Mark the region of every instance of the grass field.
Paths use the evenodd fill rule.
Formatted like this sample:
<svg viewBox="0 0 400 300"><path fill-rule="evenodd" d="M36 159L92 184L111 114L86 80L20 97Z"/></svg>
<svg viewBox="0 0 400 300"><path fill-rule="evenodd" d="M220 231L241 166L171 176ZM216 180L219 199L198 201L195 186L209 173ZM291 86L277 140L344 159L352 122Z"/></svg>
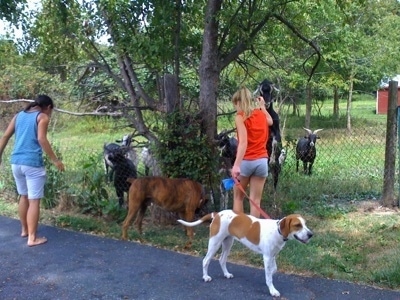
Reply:
<svg viewBox="0 0 400 300"><path fill-rule="evenodd" d="M379 200L382 193L386 122L386 116L374 114L375 103L371 97L353 101L353 132L347 132L345 118L342 114L338 121L330 117L330 102L325 102L321 110L322 116L312 117L312 129L323 128L317 143L317 156L312 177L296 172L296 162L294 156L295 140L304 134L303 126L304 117L285 114L286 108L280 109L284 136L283 144L288 154L276 193L274 193L270 183L266 186L262 206L272 216L278 218L295 211L304 215L315 234L308 246L290 240L278 258L278 270L282 272L346 280L400 290L400 214L397 208L386 208L381 206ZM122 123L113 123L105 119L66 117L57 116L52 124L56 129L48 135L62 156L67 170L61 179L58 174L51 175L56 187L63 187L63 194L53 194L56 206L50 209L43 209L41 222L60 227L120 239L121 224L126 212L118 209L116 197L111 185L105 183L101 153L104 142L111 142L129 132L129 128L121 128ZM182 225L159 224L152 214L148 213L145 220L143 237L139 236L133 227L129 232L129 239L163 248L202 256L206 253L208 229L206 224L197 227L194 243L190 250L184 249L186 239ZM8 167L5 162L0 170L0 214L17 218L16 198ZM235 242L230 261L262 268L262 257L255 254ZM220 129L231 128L232 122L228 117L219 123Z"/></svg>

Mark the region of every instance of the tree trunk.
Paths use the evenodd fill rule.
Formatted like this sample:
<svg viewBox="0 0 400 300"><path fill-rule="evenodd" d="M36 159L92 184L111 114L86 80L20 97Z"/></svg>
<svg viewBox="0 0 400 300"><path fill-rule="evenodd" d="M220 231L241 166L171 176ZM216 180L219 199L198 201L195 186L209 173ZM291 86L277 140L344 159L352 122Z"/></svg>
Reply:
<svg viewBox="0 0 400 300"><path fill-rule="evenodd" d="M204 28L202 53L199 70L200 76L200 101L201 129L203 133L207 135L208 141L212 142L217 132L217 124L216 120L217 110L217 92L219 83L220 65L218 54L218 26L217 13L221 10L222 0L208 0L206 11Z"/></svg>
<svg viewBox="0 0 400 300"><path fill-rule="evenodd" d="M349 94L347 102L347 108L346 112L347 120L347 129L349 133L350 133L352 129L351 126L351 109L352 95L353 89L354 75L352 74L350 75L349 86Z"/></svg>
<svg viewBox="0 0 400 300"><path fill-rule="evenodd" d="M333 90L333 101L334 99L333 106L333 115L336 120L339 118L339 100L338 89L336 85Z"/></svg>
<svg viewBox="0 0 400 300"><path fill-rule="evenodd" d="M176 75L170 74L166 74L163 79L163 94L165 95L166 111L167 114L170 114L180 109L180 98L178 86L178 80ZM179 217L177 213L170 212L157 205L152 205L149 210L150 210L153 222L162 225L169 225L176 224L176 220Z"/></svg>
<svg viewBox="0 0 400 300"><path fill-rule="evenodd" d="M164 77L164 92L166 104L166 110L167 114L170 114L177 110L179 110L180 106L180 97L178 89L178 81L177 76L170 74L166 74Z"/></svg>
<svg viewBox="0 0 400 300"><path fill-rule="evenodd" d="M306 98L306 107L305 124L305 128L309 128L310 129L311 118L312 102L312 94L311 87L310 83L307 84L306 93L307 93Z"/></svg>
<svg viewBox="0 0 400 300"><path fill-rule="evenodd" d="M199 101L201 122L201 130L202 134L205 134L213 152L214 150L213 156L218 158L217 148L215 145L214 140L217 133L217 92L220 78L219 77L221 70L221 65L218 46L218 22L217 17L220 10L221 10L222 0L208 0L206 9L201 58L199 69L200 85L200 97ZM211 194L211 202L215 205L219 203L220 196L217 189L214 189L215 184L210 182ZM216 165L215 175L217 173L218 165Z"/></svg>
<svg viewBox="0 0 400 300"><path fill-rule="evenodd" d="M181 30L181 26L182 14L181 16L182 9L182 5L181 0L176 0L175 2L176 16L176 24L174 32L174 72L177 79L177 81L179 81L180 75L180 42ZM180 94L179 90L179 86L177 83L176 87L177 89L177 93Z"/></svg>
<svg viewBox="0 0 400 300"><path fill-rule="evenodd" d="M296 115L297 109L296 104L293 100L292 105L292 116L296 116L297 114Z"/></svg>

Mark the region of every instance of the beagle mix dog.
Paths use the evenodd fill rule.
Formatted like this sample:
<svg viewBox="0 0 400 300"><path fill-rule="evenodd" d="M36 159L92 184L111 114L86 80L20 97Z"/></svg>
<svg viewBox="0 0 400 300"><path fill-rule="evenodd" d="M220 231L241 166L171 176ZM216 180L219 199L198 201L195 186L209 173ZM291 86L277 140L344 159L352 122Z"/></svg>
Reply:
<svg viewBox="0 0 400 300"><path fill-rule="evenodd" d="M222 245L222 252L219 260L223 273L226 278L233 278L232 274L228 272L226 265L227 259L234 240L238 240L250 249L258 253L263 255L265 271L266 283L272 296L279 297L280 293L275 288L272 281L272 275L277 271L276 258L277 254L282 250L287 240L295 239L303 243L308 243L313 234L311 230L306 226L304 218L297 214L292 214L287 216L280 220L264 219L259 219L255 217L241 213L236 213L231 210L224 210L218 213L211 213L196 221L192 222L187 222L183 220L178 220L178 222L186 226L192 227L200 224L206 221L212 220L210 227L210 235L207 253L203 260L203 278L206 283L213 279L208 275L208 268L210 261Z"/></svg>

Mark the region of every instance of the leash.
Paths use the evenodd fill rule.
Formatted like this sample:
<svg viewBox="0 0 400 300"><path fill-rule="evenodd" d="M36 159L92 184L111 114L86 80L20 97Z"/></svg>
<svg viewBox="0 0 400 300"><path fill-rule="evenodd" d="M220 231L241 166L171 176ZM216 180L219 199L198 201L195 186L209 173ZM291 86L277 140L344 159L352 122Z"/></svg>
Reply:
<svg viewBox="0 0 400 300"><path fill-rule="evenodd" d="M237 178L233 178L234 181L236 186L238 187L240 191L244 193L244 194L249 200L253 206L255 206L262 216L266 219L271 219L271 218L265 211L261 209L261 207L250 198L247 194Z"/></svg>

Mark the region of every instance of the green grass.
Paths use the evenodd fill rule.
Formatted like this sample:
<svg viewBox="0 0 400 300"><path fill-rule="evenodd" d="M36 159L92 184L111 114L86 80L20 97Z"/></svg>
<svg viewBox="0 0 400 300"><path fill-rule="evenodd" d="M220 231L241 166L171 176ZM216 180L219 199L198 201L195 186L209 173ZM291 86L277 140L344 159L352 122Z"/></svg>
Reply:
<svg viewBox="0 0 400 300"><path fill-rule="evenodd" d="M346 102L341 102L340 118L334 121L331 115L331 102L325 101L320 116L312 116L311 129L322 128L317 145L317 156L312 177L297 173L294 148L297 139L304 135L304 116L290 116L285 106L281 110L281 121L284 139L283 144L287 151L287 159L281 174L277 192L273 192L271 181L266 185L262 206L271 216L278 218L295 211L304 215L315 235L307 246L290 240L278 257L278 271L345 280L400 290L400 214L395 210L380 207L379 200L383 185L386 115L374 115L375 103L372 97L357 98L353 103L352 119L353 129L351 133L346 131L346 119L343 114ZM121 235L121 224L126 212L119 210L112 186L103 181L102 149L104 142L112 142L132 130L122 127L122 122L113 123L105 118L85 118L58 116L51 122L57 130L51 131L49 137L61 152L66 166L64 182L68 187L58 200L58 206L50 210L43 209L41 222L58 227L119 239ZM158 223L148 211L143 226L144 233L141 237L132 225L129 231L129 240L199 256L204 256L207 250L208 236L207 224L195 228L196 235L191 249L185 249L186 237L182 226ZM8 164L4 163L0 172L0 214L17 218L16 199ZM263 268L262 258L236 242L230 256L230 261ZM84 215L77 203L83 196L88 198L81 200L89 202L98 209ZM233 118L225 116L219 120L219 128L233 128ZM231 110L231 104L226 102L224 107ZM107 198L100 198L105 191ZM247 201L244 208L248 211ZM300 111L305 112L302 105Z"/></svg>

